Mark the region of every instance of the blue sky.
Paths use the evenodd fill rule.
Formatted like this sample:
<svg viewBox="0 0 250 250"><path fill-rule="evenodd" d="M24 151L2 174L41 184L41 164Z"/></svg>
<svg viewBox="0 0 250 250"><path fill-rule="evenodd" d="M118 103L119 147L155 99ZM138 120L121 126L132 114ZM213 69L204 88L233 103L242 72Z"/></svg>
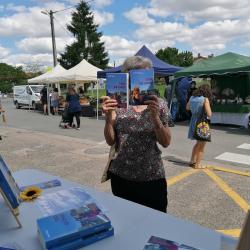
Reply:
<svg viewBox="0 0 250 250"><path fill-rule="evenodd" d="M180 50L191 50L196 56L199 52L203 55L208 55L212 53L216 55L231 51L250 56L250 7L249 0L242 0L238 2L231 0L224 1L218 0L209 1L205 0L136 0L92 0L90 4L95 18L95 22L99 24L99 29L103 34L102 40L109 54L110 62L120 63L125 58L134 54L144 43L154 52L161 48L169 46L176 47ZM0 61L16 65L24 65L35 64L43 66L52 66L52 57L49 18L40 12L46 9L55 11L74 6L80 1L76 0L7 0L1 0L0 5ZM73 41L72 36L65 31L66 24L70 22L71 13L72 9L55 14L55 24L57 48L58 53L63 52L65 46Z"/></svg>

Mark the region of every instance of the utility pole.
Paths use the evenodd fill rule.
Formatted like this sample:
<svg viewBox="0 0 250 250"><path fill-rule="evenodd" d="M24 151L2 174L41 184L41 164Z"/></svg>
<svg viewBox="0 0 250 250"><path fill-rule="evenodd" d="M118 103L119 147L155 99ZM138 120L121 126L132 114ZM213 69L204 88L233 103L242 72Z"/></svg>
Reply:
<svg viewBox="0 0 250 250"><path fill-rule="evenodd" d="M54 23L54 17L53 15L54 13L51 9L49 13L50 19L51 28L52 44L53 52L53 56L54 68L57 64L57 56L56 45L55 38Z"/></svg>
<svg viewBox="0 0 250 250"><path fill-rule="evenodd" d="M49 15L50 19L51 30L52 42L53 58L54 68L57 64L57 57L56 44L55 37L54 22L54 18L53 14L56 13L51 10L50 11L46 10L47 11L41 11L42 14Z"/></svg>

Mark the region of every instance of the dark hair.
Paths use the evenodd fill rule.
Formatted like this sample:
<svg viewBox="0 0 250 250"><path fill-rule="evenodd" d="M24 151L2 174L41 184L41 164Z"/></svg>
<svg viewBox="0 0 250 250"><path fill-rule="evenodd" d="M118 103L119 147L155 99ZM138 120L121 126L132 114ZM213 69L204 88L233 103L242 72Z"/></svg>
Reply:
<svg viewBox="0 0 250 250"><path fill-rule="evenodd" d="M54 88L54 92L58 92L58 88Z"/></svg>
<svg viewBox="0 0 250 250"><path fill-rule="evenodd" d="M192 95L195 96L202 96L208 98L210 103L212 102L212 93L210 85L206 84L202 84L204 85L201 85L198 89L194 91Z"/></svg>

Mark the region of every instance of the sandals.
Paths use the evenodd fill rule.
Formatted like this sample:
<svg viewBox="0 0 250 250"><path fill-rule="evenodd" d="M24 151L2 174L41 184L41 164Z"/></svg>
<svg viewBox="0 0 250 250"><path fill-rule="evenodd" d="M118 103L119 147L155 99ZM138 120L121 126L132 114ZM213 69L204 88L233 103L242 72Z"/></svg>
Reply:
<svg viewBox="0 0 250 250"><path fill-rule="evenodd" d="M189 163L189 167L191 167L195 169L206 169L206 166L203 166L199 165L201 166L196 166L196 163Z"/></svg>

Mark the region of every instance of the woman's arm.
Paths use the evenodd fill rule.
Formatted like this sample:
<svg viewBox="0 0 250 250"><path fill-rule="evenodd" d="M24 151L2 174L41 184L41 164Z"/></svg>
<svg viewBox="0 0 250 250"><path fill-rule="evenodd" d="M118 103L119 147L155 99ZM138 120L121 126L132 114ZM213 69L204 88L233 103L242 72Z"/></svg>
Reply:
<svg viewBox="0 0 250 250"><path fill-rule="evenodd" d="M163 125L159 117L160 116L156 117L154 122L155 128L154 130L156 135L157 141L165 148L169 146L171 141L171 134L170 130L168 126L167 127Z"/></svg>
<svg viewBox="0 0 250 250"><path fill-rule="evenodd" d="M189 111L190 111L190 100L186 105L186 110Z"/></svg>
<svg viewBox="0 0 250 250"><path fill-rule="evenodd" d="M144 102L147 104L151 112L151 118L153 123L155 127L154 132L155 130L156 137L158 142L164 147L168 147L171 141L171 133L169 128L167 124L164 126L160 118L159 101L157 97L153 95L152 100Z"/></svg>
<svg viewBox="0 0 250 250"><path fill-rule="evenodd" d="M111 146L115 144L115 132L114 128L116 116L115 108L117 107L117 101L109 98L110 97L104 97L103 99L103 103L102 107L103 111L105 114L105 121L106 119L104 130L104 136L107 143L107 144Z"/></svg>
<svg viewBox="0 0 250 250"><path fill-rule="evenodd" d="M204 107L206 113L209 118L213 115L212 114L210 103L208 98L205 98Z"/></svg>

